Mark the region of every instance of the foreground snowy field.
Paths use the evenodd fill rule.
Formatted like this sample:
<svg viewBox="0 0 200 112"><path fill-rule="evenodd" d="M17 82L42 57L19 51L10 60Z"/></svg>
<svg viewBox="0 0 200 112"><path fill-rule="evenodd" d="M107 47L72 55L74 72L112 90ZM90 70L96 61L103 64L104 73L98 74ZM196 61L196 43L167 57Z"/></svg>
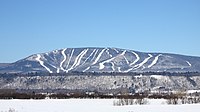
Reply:
<svg viewBox="0 0 200 112"><path fill-rule="evenodd" d="M167 105L165 100L159 99L161 100L149 100L149 104L145 105L141 105L121 106L113 106L113 101L117 101L117 99L60 99L62 100L56 99L47 99L43 100L0 100L0 112L8 112L9 108L14 109L18 112L199 112L200 108L200 104L190 104L180 105Z"/></svg>

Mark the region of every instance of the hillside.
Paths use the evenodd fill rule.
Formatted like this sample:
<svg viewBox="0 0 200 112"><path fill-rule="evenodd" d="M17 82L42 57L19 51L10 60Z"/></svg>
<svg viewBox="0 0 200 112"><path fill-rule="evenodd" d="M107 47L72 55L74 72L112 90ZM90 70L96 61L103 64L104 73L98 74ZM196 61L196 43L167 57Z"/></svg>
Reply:
<svg viewBox="0 0 200 112"><path fill-rule="evenodd" d="M198 57L179 55L175 54L161 53L147 53L124 49L114 48L93 48L87 47L89 48L67 48L44 53L40 53L32 55L28 57L7 65L0 68L0 73L18 73L39 72L60 73L72 71L87 72L146 72L150 71L155 72L165 72L163 71L170 72L193 72L200 71L200 58Z"/></svg>

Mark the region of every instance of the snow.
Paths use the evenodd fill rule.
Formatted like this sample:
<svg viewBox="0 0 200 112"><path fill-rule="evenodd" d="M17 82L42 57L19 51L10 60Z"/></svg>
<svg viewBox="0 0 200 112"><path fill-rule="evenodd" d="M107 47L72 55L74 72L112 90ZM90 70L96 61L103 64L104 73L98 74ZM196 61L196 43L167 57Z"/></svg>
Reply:
<svg viewBox="0 0 200 112"><path fill-rule="evenodd" d="M100 70L104 68L104 66L105 68L104 63L108 63L112 61L112 60L116 58L117 57L112 57L114 58L111 58L100 63L99 64L99 68Z"/></svg>
<svg viewBox="0 0 200 112"><path fill-rule="evenodd" d="M88 67L84 70L82 71L85 72L91 68L89 67Z"/></svg>
<svg viewBox="0 0 200 112"><path fill-rule="evenodd" d="M78 60L76 65L75 66L75 67L81 64L80 63L80 62L83 56L87 53L88 49L84 50L84 51L80 56Z"/></svg>
<svg viewBox="0 0 200 112"><path fill-rule="evenodd" d="M48 64L51 66L56 69L57 69L57 67L51 64Z"/></svg>
<svg viewBox="0 0 200 112"><path fill-rule="evenodd" d="M126 50L124 50L122 54L121 54L124 58L127 64L129 64L129 62L127 58L125 56Z"/></svg>
<svg viewBox="0 0 200 112"><path fill-rule="evenodd" d="M135 68L131 68L122 72L126 72L125 73L130 71L134 69Z"/></svg>
<svg viewBox="0 0 200 112"><path fill-rule="evenodd" d="M190 93L194 93L198 92L199 94L200 90L188 90L187 93L189 94Z"/></svg>
<svg viewBox="0 0 200 112"><path fill-rule="evenodd" d="M121 55L125 55L126 51L125 49L121 54Z"/></svg>
<svg viewBox="0 0 200 112"><path fill-rule="evenodd" d="M141 74L137 76L133 76L136 78L142 78L144 76Z"/></svg>
<svg viewBox="0 0 200 112"><path fill-rule="evenodd" d="M185 62L191 67L193 65L188 61Z"/></svg>
<svg viewBox="0 0 200 112"><path fill-rule="evenodd" d="M138 54L134 52L130 52L132 53L136 56L136 60L129 65L134 65L136 63L140 60L140 58Z"/></svg>
<svg viewBox="0 0 200 112"><path fill-rule="evenodd" d="M109 63L110 62L119 56L124 56L124 55L126 51L127 50L124 51L120 54L117 56L104 61L100 63L99 64L99 70L101 70L105 67L104 64L105 63ZM112 64L113 67L114 65L114 63L110 63Z"/></svg>
<svg viewBox="0 0 200 112"><path fill-rule="evenodd" d="M48 67L44 65L44 62L39 59L41 59L41 55L39 54L37 54L37 58L36 59L40 64L42 66L50 73L53 73Z"/></svg>
<svg viewBox="0 0 200 112"><path fill-rule="evenodd" d="M99 63L99 70L101 70L105 67L104 64L105 63Z"/></svg>
<svg viewBox="0 0 200 112"><path fill-rule="evenodd" d="M88 55L90 56L86 58L86 59L82 64L82 65L85 64L88 59L93 55L96 50L95 48L90 55Z"/></svg>
<svg viewBox="0 0 200 112"><path fill-rule="evenodd" d="M112 62L111 61L113 73L115 70L114 63Z"/></svg>
<svg viewBox="0 0 200 112"><path fill-rule="evenodd" d="M1 112L5 112L9 110L9 108L15 109L18 112L199 112L200 108L200 104L194 104L174 105L167 105L165 104L165 100L161 99L155 99L149 100L149 104L145 105L138 105L118 106L113 106L113 101L119 101L116 99L47 99L43 100L0 100L0 110Z"/></svg>
<svg viewBox="0 0 200 112"><path fill-rule="evenodd" d="M116 51L116 53L119 53L119 51L114 48L112 49Z"/></svg>
<svg viewBox="0 0 200 112"><path fill-rule="evenodd" d="M195 67L193 63L195 59L192 58L194 57L184 57L178 55L174 57L173 56L172 54L154 53L147 53L130 50L114 48L107 47L105 48L95 48L97 47L92 48L88 47L89 48L69 48L57 50L46 53L42 53L40 58L38 58L37 54L32 55L27 58L23 60L19 61L21 63L15 63L11 66L25 66L30 68L30 72L34 72L37 70L38 72L44 70L48 72L46 69L48 69L53 72L57 73L62 72L67 72L70 70L82 71L88 67L90 66L90 71L96 71L98 68L99 72L109 72L113 69L113 65L115 70L114 72L119 72L118 68L116 67L121 67L121 72L128 72L133 71L137 72L150 71L158 71L163 72L161 71L172 72L184 72L188 67L187 71L194 71L194 69L196 69L198 65ZM32 62L33 61L38 63L38 65L31 69ZM24 72L26 71L21 71L20 67L16 68L14 68L16 72ZM107 66L111 67L109 69L105 69L106 65ZM9 68L14 69L9 66L7 67ZM88 49L87 51L85 50Z"/></svg>
<svg viewBox="0 0 200 112"><path fill-rule="evenodd" d="M121 73L121 67L117 67L119 73L120 71Z"/></svg>
<svg viewBox="0 0 200 112"><path fill-rule="evenodd" d="M123 56L126 61L127 64L129 64L129 62L125 55L126 54L126 50L124 50L121 55Z"/></svg>
<svg viewBox="0 0 200 112"><path fill-rule="evenodd" d="M66 54L65 53L66 49L63 49L62 52L61 52L64 58L62 62L61 61L60 66L61 70L66 71L64 72L68 72L63 68L63 64L66 60Z"/></svg>
<svg viewBox="0 0 200 112"><path fill-rule="evenodd" d="M80 62L82 58L88 50L89 49L84 49L75 59L74 63L71 67L71 68L67 70L69 71L73 69L80 64Z"/></svg>
<svg viewBox="0 0 200 112"><path fill-rule="evenodd" d="M161 79L165 80L169 80L168 77L160 75L151 75L150 77L154 78L158 80L163 80Z"/></svg>
<svg viewBox="0 0 200 112"><path fill-rule="evenodd" d="M137 69L144 65L144 64L148 62L149 59L153 57L150 53L149 55L148 53L149 57L147 57L144 61L139 64L134 66L135 67L137 67L134 69Z"/></svg>
<svg viewBox="0 0 200 112"><path fill-rule="evenodd" d="M97 63L103 53L106 49L103 49L99 54L93 63L93 65Z"/></svg>
<svg viewBox="0 0 200 112"><path fill-rule="evenodd" d="M127 64L129 64L129 62L127 58L126 58L124 54L123 56Z"/></svg>
<svg viewBox="0 0 200 112"><path fill-rule="evenodd" d="M113 56L109 53L109 49L107 49L106 52L111 58Z"/></svg>
<svg viewBox="0 0 200 112"><path fill-rule="evenodd" d="M68 68L68 67L72 57L74 52L74 49L72 49L70 57L67 64L66 68ZM66 71L68 72L69 70L69 69Z"/></svg>
<svg viewBox="0 0 200 112"><path fill-rule="evenodd" d="M60 71L60 68L57 68L57 73L61 72Z"/></svg>
<svg viewBox="0 0 200 112"><path fill-rule="evenodd" d="M152 62L148 67L149 68L153 67L152 66L156 64L159 58L162 54L159 54L159 55L155 57L155 58Z"/></svg>
<svg viewBox="0 0 200 112"><path fill-rule="evenodd" d="M92 59L90 60L93 61L94 60L99 49L97 49Z"/></svg>

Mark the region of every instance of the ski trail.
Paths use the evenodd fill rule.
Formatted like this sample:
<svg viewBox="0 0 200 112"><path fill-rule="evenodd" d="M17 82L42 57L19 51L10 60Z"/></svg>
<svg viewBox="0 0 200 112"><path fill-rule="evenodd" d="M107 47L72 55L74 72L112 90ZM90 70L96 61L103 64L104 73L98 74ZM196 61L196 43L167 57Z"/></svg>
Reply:
<svg viewBox="0 0 200 112"><path fill-rule="evenodd" d="M48 64L51 66L56 69L57 69L57 67L51 64Z"/></svg>
<svg viewBox="0 0 200 112"><path fill-rule="evenodd" d="M123 55L127 52L126 51L125 49L122 53L117 56L104 61L100 63L99 64L99 70L101 70L105 67L104 64L107 63L111 62L113 60L117 57L120 56L125 56Z"/></svg>
<svg viewBox="0 0 200 112"><path fill-rule="evenodd" d="M96 50L95 48L90 55L88 55L90 56L86 58L86 60L81 64L84 65L86 63L89 58L93 55Z"/></svg>
<svg viewBox="0 0 200 112"><path fill-rule="evenodd" d="M77 64L76 63L75 67L81 64L80 63L80 62L83 56L87 53L88 49L87 49L80 55L80 59L79 57Z"/></svg>
<svg viewBox="0 0 200 112"><path fill-rule="evenodd" d="M96 59L93 63L93 65L97 63L103 53L106 49L103 49L99 54Z"/></svg>
<svg viewBox="0 0 200 112"><path fill-rule="evenodd" d="M113 47L114 52L115 50L117 54L118 53L120 52L114 48Z"/></svg>
<svg viewBox="0 0 200 112"><path fill-rule="evenodd" d="M144 64L148 62L149 59L153 57L150 53L149 55L148 53L149 57L147 57L144 61L134 67L137 67L133 69L137 69L144 65Z"/></svg>
<svg viewBox="0 0 200 112"><path fill-rule="evenodd" d="M121 54L121 55L125 55L126 51L125 49Z"/></svg>
<svg viewBox="0 0 200 112"><path fill-rule="evenodd" d="M129 64L129 62L127 58L126 58L124 54L123 56L127 64Z"/></svg>
<svg viewBox="0 0 200 112"><path fill-rule="evenodd" d="M60 71L60 68L57 68L57 73L61 72Z"/></svg>
<svg viewBox="0 0 200 112"><path fill-rule="evenodd" d="M37 58L36 59L40 64L42 66L50 73L53 73L48 67L44 65L44 62L39 59L41 59L41 55L39 54L37 54Z"/></svg>
<svg viewBox="0 0 200 112"><path fill-rule="evenodd" d="M82 71L85 72L90 69L90 66L88 67L84 70Z"/></svg>
<svg viewBox="0 0 200 112"><path fill-rule="evenodd" d="M128 72L134 69L137 69L144 65L144 64L148 62L149 59L153 57L151 54L147 54L150 56L148 57L144 60L143 59L143 63L142 61L141 63L134 66L134 67L124 71L124 72Z"/></svg>
<svg viewBox="0 0 200 112"><path fill-rule="evenodd" d="M98 49L97 49L92 59L90 60L93 61L96 56L96 55L98 51Z"/></svg>
<svg viewBox="0 0 200 112"><path fill-rule="evenodd" d="M106 52L111 58L113 56L109 53L109 49L107 49Z"/></svg>
<svg viewBox="0 0 200 112"><path fill-rule="evenodd" d="M117 67L119 73L120 71L121 73L121 68L119 67Z"/></svg>
<svg viewBox="0 0 200 112"><path fill-rule="evenodd" d="M70 57L67 64L66 68L68 68L70 62L74 52L74 49L72 49ZM66 72L70 71L68 70L70 69L66 70Z"/></svg>
<svg viewBox="0 0 200 112"><path fill-rule="evenodd" d="M127 58L125 56L126 50L124 50L121 55L123 56L127 64L129 64L129 62Z"/></svg>
<svg viewBox="0 0 200 112"><path fill-rule="evenodd" d="M127 64L129 64L129 63L128 59L124 56L123 56Z"/></svg>
<svg viewBox="0 0 200 112"><path fill-rule="evenodd" d="M155 57L155 58L152 62L148 67L149 68L153 67L152 66L156 64L159 58L162 54L159 54L159 55Z"/></svg>
<svg viewBox="0 0 200 112"><path fill-rule="evenodd" d="M134 69L135 68L131 68L129 69L122 72L128 72Z"/></svg>
<svg viewBox="0 0 200 112"><path fill-rule="evenodd" d="M70 69L68 69L68 71L72 70L74 68L79 65L80 61L80 59L85 53L85 51L88 51L84 49L76 58L73 65L72 65Z"/></svg>
<svg viewBox="0 0 200 112"><path fill-rule="evenodd" d="M63 49L62 52L61 52L64 58L62 62L60 64L60 69L66 72L68 71L63 68L63 64L66 60L66 54L65 53L66 49Z"/></svg>
<svg viewBox="0 0 200 112"><path fill-rule="evenodd" d="M140 60L140 58L138 54L134 52L131 52L136 56L136 60L130 64L130 66L135 64L136 63Z"/></svg>
<svg viewBox="0 0 200 112"><path fill-rule="evenodd" d="M57 67L51 64L48 64L51 66L56 69L57 69L56 73L59 73L60 72L60 68Z"/></svg>
<svg viewBox="0 0 200 112"><path fill-rule="evenodd" d="M185 62L191 67L193 65L188 61Z"/></svg>
<svg viewBox="0 0 200 112"><path fill-rule="evenodd" d="M112 62L111 61L113 73L115 70L114 63Z"/></svg>
<svg viewBox="0 0 200 112"><path fill-rule="evenodd" d="M99 70L101 70L105 67L103 63L99 63Z"/></svg>

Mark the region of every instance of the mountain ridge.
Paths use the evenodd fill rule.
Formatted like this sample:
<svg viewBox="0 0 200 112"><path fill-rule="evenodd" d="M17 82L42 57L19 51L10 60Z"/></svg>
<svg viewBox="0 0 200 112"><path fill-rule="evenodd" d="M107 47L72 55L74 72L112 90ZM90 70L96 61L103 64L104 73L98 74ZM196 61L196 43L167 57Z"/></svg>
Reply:
<svg viewBox="0 0 200 112"><path fill-rule="evenodd" d="M31 55L25 58L0 68L0 73L16 73L39 72L60 73L72 71L87 72L152 72L165 72L163 71L170 72L200 72L200 57L194 56L189 56L178 54L162 53L142 52L128 49L124 49L111 47L83 47L79 48L66 48L58 49L44 53L39 53Z"/></svg>

